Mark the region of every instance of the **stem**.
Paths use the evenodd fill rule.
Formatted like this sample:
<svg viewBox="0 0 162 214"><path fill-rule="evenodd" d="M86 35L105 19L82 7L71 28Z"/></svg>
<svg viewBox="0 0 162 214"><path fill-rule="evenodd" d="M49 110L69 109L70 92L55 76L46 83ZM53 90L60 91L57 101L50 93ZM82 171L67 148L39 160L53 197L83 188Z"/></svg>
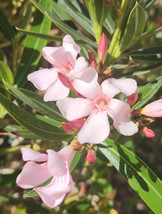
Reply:
<svg viewBox="0 0 162 214"><path fill-rule="evenodd" d="M120 13L119 17L117 27L116 29L110 45L107 58L107 63L108 65L117 59L121 54L120 47L119 48L120 42L119 43L120 39L120 38L123 28L122 29L123 20L125 17L125 13L126 15L127 8L130 3L131 2L127 0L123 0L121 5L121 9L119 15Z"/></svg>

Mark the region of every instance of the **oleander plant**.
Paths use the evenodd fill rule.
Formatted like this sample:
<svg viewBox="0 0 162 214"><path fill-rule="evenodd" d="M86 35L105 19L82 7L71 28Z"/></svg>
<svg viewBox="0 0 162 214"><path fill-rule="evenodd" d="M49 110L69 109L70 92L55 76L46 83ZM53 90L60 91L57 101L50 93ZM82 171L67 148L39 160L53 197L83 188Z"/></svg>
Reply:
<svg viewBox="0 0 162 214"><path fill-rule="evenodd" d="M0 161L0 214L51 214L55 213L64 214L162 214L162 183L160 179L162 175L161 161L162 141L161 133L162 121L162 96L161 91L162 79L161 75L162 63L162 6L160 1L151 0L27 0L10 1L6 0L0 4Z"/></svg>

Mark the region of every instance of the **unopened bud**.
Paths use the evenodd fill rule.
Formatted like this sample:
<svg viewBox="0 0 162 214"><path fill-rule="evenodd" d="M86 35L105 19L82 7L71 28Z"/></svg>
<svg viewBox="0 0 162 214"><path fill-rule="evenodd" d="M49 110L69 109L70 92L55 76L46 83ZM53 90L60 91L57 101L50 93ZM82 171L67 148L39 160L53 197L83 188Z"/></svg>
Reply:
<svg viewBox="0 0 162 214"><path fill-rule="evenodd" d="M85 121L83 118L79 118L79 119L74 120L63 124L62 127L65 131L69 133L74 132L78 132L82 127Z"/></svg>
<svg viewBox="0 0 162 214"><path fill-rule="evenodd" d="M162 99L160 99L158 100L153 102L147 105L143 108L142 107L141 114L151 117L162 117Z"/></svg>
<svg viewBox="0 0 162 214"><path fill-rule="evenodd" d="M95 61L92 61L90 66L96 69L97 67L97 65Z"/></svg>
<svg viewBox="0 0 162 214"><path fill-rule="evenodd" d="M103 64L104 64L106 57L108 47L107 46L107 39L105 34L103 33L102 33L98 47L98 53L99 61Z"/></svg>
<svg viewBox="0 0 162 214"><path fill-rule="evenodd" d="M138 96L136 92L134 93L129 96L128 95L127 102L131 107L135 104L136 100L137 102Z"/></svg>
<svg viewBox="0 0 162 214"><path fill-rule="evenodd" d="M89 149L88 151L87 158L88 163L91 164L95 162L96 158L96 154L94 150L93 149Z"/></svg>
<svg viewBox="0 0 162 214"><path fill-rule="evenodd" d="M147 138L151 138L155 137L155 134L153 130L149 129L146 127L144 127L142 131L143 135L147 137Z"/></svg>
<svg viewBox="0 0 162 214"><path fill-rule="evenodd" d="M107 75L110 75L112 71L111 67L108 67L103 73Z"/></svg>
<svg viewBox="0 0 162 214"><path fill-rule="evenodd" d="M92 61L96 61L96 59L92 51L90 50L88 50L89 62L91 65Z"/></svg>

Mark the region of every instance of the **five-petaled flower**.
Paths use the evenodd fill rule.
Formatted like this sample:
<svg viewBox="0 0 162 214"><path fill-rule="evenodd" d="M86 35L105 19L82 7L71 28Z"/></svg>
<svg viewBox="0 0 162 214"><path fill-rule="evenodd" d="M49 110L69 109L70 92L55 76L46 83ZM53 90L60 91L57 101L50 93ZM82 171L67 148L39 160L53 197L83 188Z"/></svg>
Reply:
<svg viewBox="0 0 162 214"><path fill-rule="evenodd" d="M44 69L36 71L28 75L28 80L32 82L36 88L44 92L45 90L44 101L54 101L62 99L69 95L70 89L74 89L72 84L75 83L75 79L89 83L92 81L97 81L97 77L98 77L97 73L94 68L88 66L88 62L82 56L77 59L77 56L80 51L80 48L75 42L70 35L66 35L63 40L63 45L60 47L44 47L42 51L43 56L48 62L52 64L53 67L49 69Z"/></svg>
<svg viewBox="0 0 162 214"><path fill-rule="evenodd" d="M18 176L16 181L18 186L25 189L33 188L38 194L46 205L52 208L54 208L60 204L63 200L66 194L72 190L73 186L73 181L69 169L70 162L72 161L74 154L73 148L71 146L67 146L58 152L56 152L50 149L47 150L47 154L40 153L29 148L21 148L22 156L23 160L28 162L24 166L22 172ZM44 186L36 187L51 178L52 179L48 185Z"/></svg>
<svg viewBox="0 0 162 214"><path fill-rule="evenodd" d="M130 106L126 103L117 99L113 98L116 95L121 92L128 96L129 96L136 91L137 87L136 81L132 79L117 79L111 78L104 81L100 86L97 81L90 84L82 83L75 81L75 87L80 94L86 98L66 98L62 100L57 101L56 103L62 114L67 120L72 121L84 117L88 117L84 124L78 133L78 140L81 144L86 143L97 144L105 140L109 135L110 131L110 127L108 119L109 115L114 121L113 125L121 134L129 136L135 134L138 130L137 126L130 119L130 115L131 111Z"/></svg>

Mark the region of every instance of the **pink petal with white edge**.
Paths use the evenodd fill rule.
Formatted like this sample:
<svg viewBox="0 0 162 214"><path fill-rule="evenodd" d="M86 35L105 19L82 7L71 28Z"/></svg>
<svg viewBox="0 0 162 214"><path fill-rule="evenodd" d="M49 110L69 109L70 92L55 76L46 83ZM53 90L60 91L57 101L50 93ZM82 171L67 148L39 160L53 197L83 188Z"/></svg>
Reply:
<svg viewBox="0 0 162 214"><path fill-rule="evenodd" d="M65 99L57 101L56 104L64 117L68 120L71 121L79 118L84 117L88 115L92 112L93 108L92 107L91 101L83 98L65 98Z"/></svg>
<svg viewBox="0 0 162 214"><path fill-rule="evenodd" d="M87 98L92 99L96 96L101 92L101 88L97 81L98 77L98 75L95 69L91 67L89 67L82 72L78 78L74 79L72 84L73 84L74 89L82 95L86 97Z"/></svg>
<svg viewBox="0 0 162 214"><path fill-rule="evenodd" d="M86 143L97 144L105 140L108 136L110 132L110 128L108 119L107 112L105 111L98 111L100 112L95 112L90 115L83 126L79 132L77 136L78 137L78 141L82 144Z"/></svg>
<svg viewBox="0 0 162 214"><path fill-rule="evenodd" d="M52 208L54 208L58 206L63 200L66 194L66 193L70 192L73 187L73 183L69 170L69 168L68 167L66 172L63 176L53 177L51 183L44 187L39 187L34 189L39 195L44 203L48 206Z"/></svg>
<svg viewBox="0 0 162 214"><path fill-rule="evenodd" d="M77 56L80 51L80 47L78 46L70 35L66 35L63 39L63 46L65 50L71 53L74 59L76 59Z"/></svg>
<svg viewBox="0 0 162 214"><path fill-rule="evenodd" d="M66 170L66 165L64 159L56 152L52 150L48 149L47 151L48 155L48 171L51 176L59 176L65 174Z"/></svg>
<svg viewBox="0 0 162 214"><path fill-rule="evenodd" d="M119 79L111 78L107 80L111 84L115 87L118 87L116 88L120 90L120 92L121 92L128 96L136 92L137 88L137 82L134 80L129 78L125 79Z"/></svg>
<svg viewBox="0 0 162 214"><path fill-rule="evenodd" d="M70 146L65 146L65 147L58 152L58 153L64 160L68 162L69 166L70 164L73 159L74 155L74 151L72 147Z"/></svg>
<svg viewBox="0 0 162 214"><path fill-rule="evenodd" d="M138 132L138 128L135 123L132 122L129 117L130 117L131 110L129 105L128 104L116 99L111 99L111 100L108 105L108 114L114 121L113 125L118 131L120 133L126 136L130 136L133 135Z"/></svg>
<svg viewBox="0 0 162 214"><path fill-rule="evenodd" d="M32 188L43 183L51 177L48 172L47 167L47 163L39 164L34 163L36 162L31 161L29 162L27 162L24 166L21 173L18 176L16 180L17 185L22 188L27 189Z"/></svg>
<svg viewBox="0 0 162 214"><path fill-rule="evenodd" d="M35 87L40 90L46 90L50 85L56 81L57 77L58 69L50 68L52 69L44 69L36 71L32 73L27 76L28 81L32 82Z"/></svg>
<svg viewBox="0 0 162 214"><path fill-rule="evenodd" d="M81 72L88 67L88 63L84 57L80 57L76 60L74 68L69 73L70 75L75 77L76 75L76 78L78 74L79 76Z"/></svg>
<svg viewBox="0 0 162 214"><path fill-rule="evenodd" d="M64 85L58 78L57 81L52 85L48 88L44 96L44 100L45 102L50 101L55 101L63 99L67 97L69 93L70 89L65 86Z"/></svg>
<svg viewBox="0 0 162 214"><path fill-rule="evenodd" d="M20 150L22 154L22 159L25 161L41 161L41 162L43 161L47 161L48 158L47 154L45 154L35 151L34 150L29 148L24 147L20 149Z"/></svg>

